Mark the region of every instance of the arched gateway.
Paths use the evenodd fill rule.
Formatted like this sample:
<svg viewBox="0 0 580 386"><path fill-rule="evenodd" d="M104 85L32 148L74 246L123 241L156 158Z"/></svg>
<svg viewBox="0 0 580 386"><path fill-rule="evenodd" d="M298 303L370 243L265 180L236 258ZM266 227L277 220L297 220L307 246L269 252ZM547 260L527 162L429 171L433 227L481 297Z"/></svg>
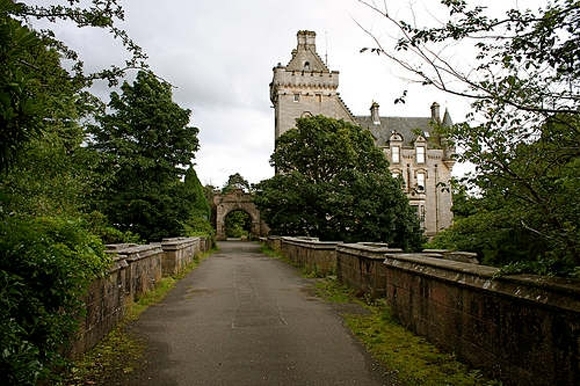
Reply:
<svg viewBox="0 0 580 386"><path fill-rule="evenodd" d="M214 200L216 225L216 240L226 240L225 219L229 213L240 210L246 212L251 218L251 234L252 238L268 235L269 229L265 223L261 220L260 213L253 201L253 197L251 195L240 190L235 190L225 195L218 195L214 196Z"/></svg>

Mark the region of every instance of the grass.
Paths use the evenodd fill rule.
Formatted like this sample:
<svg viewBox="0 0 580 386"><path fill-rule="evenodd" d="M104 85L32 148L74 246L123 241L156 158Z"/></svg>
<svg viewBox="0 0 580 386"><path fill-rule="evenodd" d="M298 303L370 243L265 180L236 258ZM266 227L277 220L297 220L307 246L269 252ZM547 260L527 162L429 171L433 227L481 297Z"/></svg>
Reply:
<svg viewBox="0 0 580 386"><path fill-rule="evenodd" d="M197 267L201 262L216 250L212 250L196 258L179 273L173 276L165 277L161 279L155 289L146 293L135 302L128 304L124 320L118 325L100 342L95 347L73 363L64 376L64 382L60 385L73 386L96 385L114 385L127 374L134 372L139 367L146 348L146 342L128 331L127 326L130 322L137 320L142 313L150 306L160 302L166 297L170 290L174 288L177 282Z"/></svg>
<svg viewBox="0 0 580 386"><path fill-rule="evenodd" d="M353 291L339 284L335 278L329 277L319 281L316 286L316 294L327 301L341 303L356 302L367 309L369 313L343 314L346 324L353 333L364 345L372 356L387 368L395 373L398 379L402 384L411 386L500 386L500 382L486 379L479 370L470 370L466 365L459 362L453 355L442 352L424 339L415 335L401 326L391 314L389 308L381 301L364 301L355 297Z"/></svg>
<svg viewBox="0 0 580 386"><path fill-rule="evenodd" d="M442 352L432 344L401 326L391 314L390 310L383 300L375 300L368 298L356 298L354 290L341 285L334 276L325 277L316 281L316 295L329 302L342 304L355 303L364 308L367 312L346 313L342 314L346 324L351 331L363 344L371 355L387 369L394 373L401 384L409 386L500 386L502 382L486 379L481 371L472 369L457 360L454 355ZM268 256L284 261L292 265L290 261L279 253L263 245L262 252ZM302 270L302 274L306 277L316 277L312 273Z"/></svg>

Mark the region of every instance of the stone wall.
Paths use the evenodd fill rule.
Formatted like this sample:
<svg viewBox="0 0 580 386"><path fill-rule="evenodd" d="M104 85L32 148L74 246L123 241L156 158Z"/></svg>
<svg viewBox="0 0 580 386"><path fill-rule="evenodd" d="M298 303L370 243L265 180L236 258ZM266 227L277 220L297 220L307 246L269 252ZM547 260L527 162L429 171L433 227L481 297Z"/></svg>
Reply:
<svg viewBox="0 0 580 386"><path fill-rule="evenodd" d="M342 244L337 246L337 275L340 282L356 290L358 295L366 295L375 298L380 297L384 297L386 292L386 273L383 265L385 253L403 252L399 249L392 249L385 245L346 244Z"/></svg>
<svg viewBox="0 0 580 386"><path fill-rule="evenodd" d="M95 281L90 287L85 300L86 306L86 315L82 321L78 336L71 350L71 355L75 356L83 353L95 345L125 317L127 305L137 300L144 294L154 288L162 277L171 275L181 272L196 256L211 249L211 240L204 238L177 238L166 239L161 242L147 245L125 244L109 245L107 252L113 255L113 263L108 275Z"/></svg>
<svg viewBox="0 0 580 386"><path fill-rule="evenodd" d="M336 259L336 242L323 242L313 239L308 239L285 237L280 240L280 252L295 265L308 271L314 273L318 276L335 275L337 266Z"/></svg>
<svg viewBox="0 0 580 386"><path fill-rule="evenodd" d="M496 268L454 260L472 258L468 255L447 254L444 250L418 254L407 254L390 250L384 245L341 244L336 243L336 272L341 281L355 289L358 294L384 298L401 324L447 351L454 353L462 360L509 385L580 385L580 283L563 279L519 275L498 277ZM308 240L297 242L287 238L280 238L280 250L289 252L296 256L307 256Z"/></svg>

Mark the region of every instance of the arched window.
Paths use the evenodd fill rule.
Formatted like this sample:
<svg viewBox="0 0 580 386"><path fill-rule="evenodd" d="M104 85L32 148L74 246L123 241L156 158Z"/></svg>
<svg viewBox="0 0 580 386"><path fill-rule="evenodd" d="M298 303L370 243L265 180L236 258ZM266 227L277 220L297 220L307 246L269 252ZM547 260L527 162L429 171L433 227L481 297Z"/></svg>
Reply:
<svg viewBox="0 0 580 386"><path fill-rule="evenodd" d="M304 71L310 71L310 64L307 60L304 64Z"/></svg>

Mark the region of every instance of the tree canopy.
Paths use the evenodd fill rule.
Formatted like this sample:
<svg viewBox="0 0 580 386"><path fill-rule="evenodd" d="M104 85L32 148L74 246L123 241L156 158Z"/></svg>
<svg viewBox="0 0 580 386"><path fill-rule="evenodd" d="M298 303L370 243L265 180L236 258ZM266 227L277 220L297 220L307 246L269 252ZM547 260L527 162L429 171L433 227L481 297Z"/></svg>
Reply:
<svg viewBox="0 0 580 386"><path fill-rule="evenodd" d="M51 30L39 31L32 28L27 17L40 17L50 21L68 17L80 23L84 17L83 26L113 27L112 20L104 21L115 2L95 0L96 8L31 6L9 0L0 0L0 280L0 348L0 384L7 385L55 384L54 373L62 365L70 340L74 337L84 306L82 300L89 285L111 265L104 251L102 240L94 234L86 209L87 198L95 185L88 155L82 147L86 134L81 121L95 108L95 100L84 88L100 75L84 73L80 62L70 67L62 64L66 58L74 59L75 55L56 39ZM53 11L35 13L43 9Z"/></svg>
<svg viewBox="0 0 580 386"><path fill-rule="evenodd" d="M175 235L209 232L209 207L202 187L192 167L193 154L197 149L197 129L189 127L189 112L170 102L170 86L160 82L150 73L139 74L137 87L123 86L121 94L115 94L111 100L111 114L107 115L102 102L88 92L88 88L94 80L103 79L113 84L130 68L146 68L143 53L116 24L124 16L117 0L68 1L65 5L28 5L10 0L0 0L0 283L0 385L60 384L55 373L64 368L68 345L75 336L84 307L83 300L89 285L108 271L111 262L104 250L104 242L135 241L135 236L116 230L102 213L112 206L102 204L105 196L117 193L126 197L155 209L154 213L143 211L144 216L164 215L164 223L154 224ZM85 72L81 58L57 39L48 22L70 20L78 26L103 28L122 41L131 57L123 66L116 65L91 73ZM121 190L115 183L123 181L127 177L127 188L133 188L140 198ZM43 30L34 29L34 18L43 19ZM89 122L98 122L91 137L87 127ZM101 148L86 146L96 140L100 141ZM161 230L152 228L147 235ZM144 147L134 146L137 141Z"/></svg>
<svg viewBox="0 0 580 386"><path fill-rule="evenodd" d="M227 194L235 190L241 190L246 193L250 193L252 190L251 184L242 176L238 173L229 176L227 181L222 189L222 194Z"/></svg>
<svg viewBox="0 0 580 386"><path fill-rule="evenodd" d="M159 80L151 73L141 71L132 85L126 82L121 86L122 94L112 92L109 106L112 111L109 115L97 117L99 123L92 128L91 148L97 152L100 164L100 175L104 177L104 189L97 197L99 202L97 208L102 209L112 223L122 230L135 232L148 240L157 240L163 237L180 235L184 233L183 223L191 211L184 209L192 203L184 199L180 193L186 171L193 166L193 160L199 145L197 137L198 129L189 125L190 111L179 107L172 99L171 85Z"/></svg>
<svg viewBox="0 0 580 386"><path fill-rule="evenodd" d="M271 164L278 170L275 176L258 184L255 201L273 233L289 235L316 236L323 240L362 241L382 241L410 249L419 247L422 239L418 216L410 206L397 180L392 177L385 157L375 145L370 133L359 127L343 121L320 116L297 119L296 128L286 132L278 139L275 150L271 157Z"/></svg>
<svg viewBox="0 0 580 386"><path fill-rule="evenodd" d="M471 191L477 193L482 200L476 199L476 214L458 222L444 235L461 241L461 248L481 251L486 248L489 262L504 263L522 260L536 263L542 260L556 272L565 273L580 263L578 206L580 198L572 191L577 187L580 153L579 96L580 32L580 2L571 0L554 0L535 9L504 8L494 16L488 8L462 0L442 0L442 7L447 10L448 19L428 22L416 19L398 20L385 8L381 8L370 2L359 1L380 14L388 24L400 32L392 46L368 30L376 45L365 49L386 57L415 76L416 81L449 93L467 98L472 102L472 110L465 123L452 126L446 134L461 151L458 159L475 165L476 171L463 180ZM460 48L462 61L455 58Z"/></svg>

